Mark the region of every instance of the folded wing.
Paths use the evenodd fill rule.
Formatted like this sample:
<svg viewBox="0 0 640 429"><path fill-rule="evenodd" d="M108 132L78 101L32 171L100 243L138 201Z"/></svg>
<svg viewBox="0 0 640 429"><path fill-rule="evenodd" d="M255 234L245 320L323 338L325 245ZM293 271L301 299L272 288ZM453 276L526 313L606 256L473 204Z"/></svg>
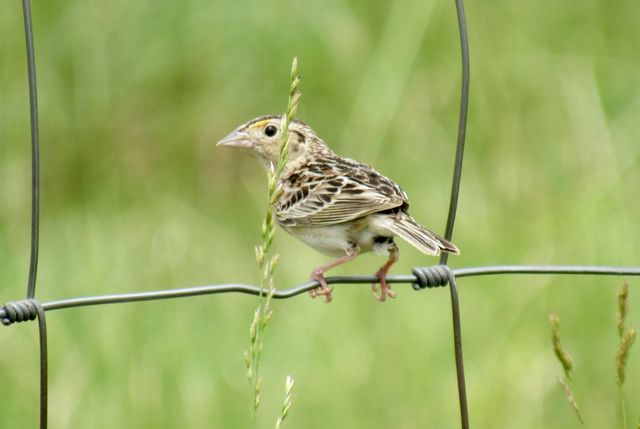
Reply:
<svg viewBox="0 0 640 429"><path fill-rule="evenodd" d="M352 160L333 156L320 162L309 162L281 181L282 194L275 207L275 215L280 223L287 226L302 225L320 225L325 226L354 220L369 214L402 206L408 206L407 196L396 184L370 167Z"/></svg>

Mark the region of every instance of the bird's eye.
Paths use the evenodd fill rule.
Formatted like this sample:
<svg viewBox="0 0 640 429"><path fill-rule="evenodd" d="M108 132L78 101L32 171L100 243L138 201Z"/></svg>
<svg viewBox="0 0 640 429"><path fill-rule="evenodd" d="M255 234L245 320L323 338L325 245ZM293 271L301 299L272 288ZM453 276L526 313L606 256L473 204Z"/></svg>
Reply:
<svg viewBox="0 0 640 429"><path fill-rule="evenodd" d="M271 137L275 136L277 132L277 127L273 125L269 125L265 128L264 132L266 136Z"/></svg>

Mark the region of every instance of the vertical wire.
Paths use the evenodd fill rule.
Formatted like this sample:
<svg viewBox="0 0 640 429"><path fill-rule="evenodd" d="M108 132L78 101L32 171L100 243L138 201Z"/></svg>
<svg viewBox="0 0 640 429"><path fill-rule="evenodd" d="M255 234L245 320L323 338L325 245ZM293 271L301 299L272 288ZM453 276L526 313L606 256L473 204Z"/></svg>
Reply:
<svg viewBox="0 0 640 429"><path fill-rule="evenodd" d="M33 298L35 294L36 280L38 261L39 235L39 154L39 137L38 116L37 93L35 61L31 9L30 0L22 0L23 7L24 25L26 42L27 60L28 83L29 89L30 113L31 140L32 152L32 202L31 225L31 247L29 271L27 290L27 298Z"/></svg>
<svg viewBox="0 0 640 429"><path fill-rule="evenodd" d="M452 306L452 313L454 340L454 348L456 367L456 373L458 388L460 415L462 429L469 429L469 418L467 402L466 385L464 370L464 363L462 347L460 312L457 286L455 276L449 269L448 274Z"/></svg>
<svg viewBox="0 0 640 429"><path fill-rule="evenodd" d="M27 291L27 298L32 300L36 303L39 332L40 364L40 416L39 425L40 429L46 429L48 417L48 361L46 320L44 311L41 305L34 299L36 283L38 261L39 239L39 201L40 185L39 136L37 94L37 89L34 46L31 9L30 0L22 0L25 36L26 42L28 83L29 93L32 160L32 201L31 224L31 247Z"/></svg>
<svg viewBox="0 0 640 429"><path fill-rule="evenodd" d="M456 217L460 186L466 133L470 76L469 51L466 21L463 0L455 0L460 39L462 71L462 77L459 120L456 151L449 209L445 234L446 240L451 240ZM461 427L465 429L469 429L469 421L462 345L461 322L458 291L455 276L449 270L449 280L451 300L455 359L460 411ZM442 252L439 263L446 266L448 259L448 253Z"/></svg>
<svg viewBox="0 0 640 429"><path fill-rule="evenodd" d="M456 153L449 209L445 234L446 240L451 240L456 217L460 185L466 133L470 76L469 53L466 19L464 9L463 0L455 0L460 37L462 68L462 79L459 120ZM442 252L439 263L446 266L448 259L448 253Z"/></svg>
<svg viewBox="0 0 640 429"><path fill-rule="evenodd" d="M39 332L40 362L40 423L39 425L40 429L47 429L48 411L48 363L47 340L46 320L44 310L40 303L34 300L36 304Z"/></svg>

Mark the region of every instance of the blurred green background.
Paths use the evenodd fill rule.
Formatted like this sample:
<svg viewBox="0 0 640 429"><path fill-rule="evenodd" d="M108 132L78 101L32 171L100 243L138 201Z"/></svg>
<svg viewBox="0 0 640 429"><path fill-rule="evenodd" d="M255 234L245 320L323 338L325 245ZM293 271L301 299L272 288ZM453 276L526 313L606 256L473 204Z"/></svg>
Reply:
<svg viewBox="0 0 640 429"><path fill-rule="evenodd" d="M42 227L38 296L43 301L70 297L231 282L257 284L253 247L259 239L266 192L264 173L250 156L214 147L216 141L248 118L285 110L291 57L299 55L303 97L299 113L338 153L367 162L399 182L411 197L414 217L436 231L444 231L458 116L460 53L453 1L233 1L97 1L36 2L33 7L41 120L42 168ZM452 267L519 263L640 265L640 33L637 1L489 2L467 2L472 68L468 139L458 220L454 237L463 254L450 260ZM257 298L230 295L48 312L50 359L50 428L248 428L251 398L242 356ZM381 305L371 297L368 286L338 286L330 306L304 296L276 303L263 354L264 389L259 428L272 427L281 404L285 375L295 376L294 407L286 428L459 428L448 290L416 291L397 285L398 299ZM575 362L574 390L588 427L621 427L614 376L615 296L621 277L523 277L468 278L460 281L471 425L478 428L578 428L578 422L554 379L561 371L551 352L547 313L560 314L562 337ZM30 161L24 43L20 2L3 2L0 25L0 302L23 297L28 266ZM37 420L37 345L35 324L0 329L0 384L7 393L0 404L5 427L35 427ZM304 281L313 267L328 260L280 232L274 244L282 262L275 277L280 288ZM368 254L334 272L342 274L371 274L384 260ZM402 244L402 256L393 273L408 273L411 267L437 262ZM631 350L627 397L640 398L640 350ZM640 280L631 278L631 324L640 325ZM640 403L629 401L629 419L636 424Z"/></svg>

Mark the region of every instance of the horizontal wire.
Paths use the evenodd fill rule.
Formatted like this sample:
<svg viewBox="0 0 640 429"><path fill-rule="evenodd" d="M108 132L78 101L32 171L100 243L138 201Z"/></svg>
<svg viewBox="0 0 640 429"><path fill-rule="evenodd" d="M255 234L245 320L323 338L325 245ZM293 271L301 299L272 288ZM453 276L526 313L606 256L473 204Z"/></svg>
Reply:
<svg viewBox="0 0 640 429"><path fill-rule="evenodd" d="M239 293L258 296L266 294L266 290L251 285L237 284L223 284L154 291L82 297L52 301L42 303L42 308L46 311L97 305L125 303L227 293ZM505 265L501 266L491 266L473 267L453 269L453 274L457 278L488 275L543 274L595 275L617 275L640 276L640 267L581 266L552 265L546 266L524 265ZM287 289L277 290L273 296L277 299L288 299L320 286L317 281L311 281ZM332 276L326 278L328 284L356 284L379 283L379 278L372 276ZM387 278L387 282L396 284L409 283L414 283L418 280L415 275L394 275ZM6 314L4 308L0 308L0 318L4 318Z"/></svg>
<svg viewBox="0 0 640 429"><path fill-rule="evenodd" d="M602 266L557 265L504 265L502 266L490 266L462 268L452 270L457 278L487 275L514 274L567 274L582 275L586 274L597 275L625 275L636 276L640 275L640 267Z"/></svg>

